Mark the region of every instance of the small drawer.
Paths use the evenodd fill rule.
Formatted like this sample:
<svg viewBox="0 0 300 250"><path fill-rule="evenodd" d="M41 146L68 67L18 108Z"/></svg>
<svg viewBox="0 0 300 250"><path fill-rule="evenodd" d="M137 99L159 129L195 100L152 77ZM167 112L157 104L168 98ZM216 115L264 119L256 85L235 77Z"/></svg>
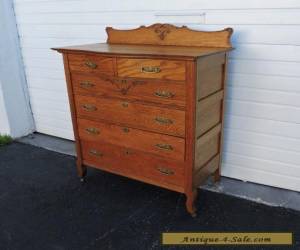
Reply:
<svg viewBox="0 0 300 250"><path fill-rule="evenodd" d="M113 60L111 57L106 57L97 55L83 54L68 54L69 66L71 72L76 72L97 73L106 73L110 75L114 75Z"/></svg>
<svg viewBox="0 0 300 250"><path fill-rule="evenodd" d="M185 106L185 83L176 83L168 81L158 80L160 81L149 80L145 80L133 78L124 78L102 75L104 76L97 75L77 74L72 74L72 79L73 89L75 94L83 94L104 96L121 97L125 97L134 100L140 100L164 104L178 106Z"/></svg>
<svg viewBox="0 0 300 250"><path fill-rule="evenodd" d="M171 184L170 189L179 191L183 191L184 183L184 164L158 157L153 157L153 155L134 150L130 150L127 148L105 143L99 143L82 140L80 142L82 149L83 160L84 164L109 171L115 173L128 176L129 177L142 180L149 183L164 186L168 188L168 184ZM177 185L177 189L173 187Z"/></svg>
<svg viewBox="0 0 300 250"><path fill-rule="evenodd" d="M154 59L137 59L117 58L117 70L118 76L123 77L130 77L149 78L153 78L169 80L173 80L184 81L185 79L185 62L183 61L166 60Z"/></svg>
<svg viewBox="0 0 300 250"><path fill-rule="evenodd" d="M112 98L97 98L89 96L85 96L75 95L75 104L78 118L86 118L98 121L102 120L135 128L148 130L165 134L181 137L185 137L185 111L142 104L138 102L123 101L123 100Z"/></svg>
<svg viewBox="0 0 300 250"><path fill-rule="evenodd" d="M116 145L123 146L127 148L133 149L150 153L160 156L179 160L184 161L185 139L156 133L149 132L131 128L119 126L107 123L96 122L84 119L78 119L78 126L79 136L82 140L98 142L100 143L104 142Z"/></svg>

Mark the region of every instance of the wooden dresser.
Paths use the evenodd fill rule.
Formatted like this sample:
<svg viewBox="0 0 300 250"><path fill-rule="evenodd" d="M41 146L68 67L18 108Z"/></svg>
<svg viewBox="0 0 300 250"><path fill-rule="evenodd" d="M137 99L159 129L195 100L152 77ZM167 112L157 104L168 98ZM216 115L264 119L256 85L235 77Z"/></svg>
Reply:
<svg viewBox="0 0 300 250"><path fill-rule="evenodd" d="M196 211L194 204L197 194L197 187L212 174L217 181L220 176L220 171L224 101L224 91L226 75L227 52L231 50L230 38L233 30L229 28L214 32L195 31L184 26L178 27L168 24L155 24L148 27L143 26L132 30L117 30L110 27L106 29L108 36L107 43L55 48L59 52L63 53L63 57L77 151L77 168L79 176L83 178L86 173L86 166L97 168L186 194L186 209L195 217Z"/></svg>

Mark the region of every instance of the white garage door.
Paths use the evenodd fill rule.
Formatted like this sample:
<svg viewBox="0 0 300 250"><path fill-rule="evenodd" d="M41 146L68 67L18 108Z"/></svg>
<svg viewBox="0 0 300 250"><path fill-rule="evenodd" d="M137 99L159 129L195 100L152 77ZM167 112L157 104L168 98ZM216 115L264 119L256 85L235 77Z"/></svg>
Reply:
<svg viewBox="0 0 300 250"><path fill-rule="evenodd" d="M84 1L68 0L61 1L53 0L15 0L15 9L31 101L32 108L38 132L69 139L73 139L72 129L63 70L62 58L58 53L51 51L50 47L106 41L105 26L112 26L126 28L157 22L168 22L188 25L196 29L215 30L229 26L234 28L233 42L236 49L230 56L229 65L228 89L225 134L225 142L222 175L231 177L284 188L300 191L300 2L296 0L254 0L250 1L228 0L204 0L128 1L114 0L106 1L88 0Z"/></svg>

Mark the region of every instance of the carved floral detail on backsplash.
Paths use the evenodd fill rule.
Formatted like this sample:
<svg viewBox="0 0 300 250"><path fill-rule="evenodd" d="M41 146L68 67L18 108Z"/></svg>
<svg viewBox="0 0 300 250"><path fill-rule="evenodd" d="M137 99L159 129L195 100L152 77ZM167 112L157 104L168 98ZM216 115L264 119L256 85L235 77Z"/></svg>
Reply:
<svg viewBox="0 0 300 250"><path fill-rule="evenodd" d="M157 23L148 27L144 26L139 27L142 28L148 28L153 29L156 34L157 34L160 39L160 40L164 40L166 36L170 33L171 33L171 31L175 29L188 28L185 26L179 27L169 24L163 24Z"/></svg>
<svg viewBox="0 0 300 250"><path fill-rule="evenodd" d="M158 24L158 26L157 24L155 28L154 26L154 30L156 34L157 33L160 39L163 40L165 39L163 38L165 38L167 34L171 32L171 27L170 29L169 25L165 25L161 24L163 25Z"/></svg>

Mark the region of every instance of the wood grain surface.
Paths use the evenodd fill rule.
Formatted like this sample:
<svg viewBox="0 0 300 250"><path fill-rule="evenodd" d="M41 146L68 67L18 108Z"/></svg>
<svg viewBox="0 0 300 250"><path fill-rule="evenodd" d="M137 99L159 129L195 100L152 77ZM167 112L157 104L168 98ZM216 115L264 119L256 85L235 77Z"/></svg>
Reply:
<svg viewBox="0 0 300 250"><path fill-rule="evenodd" d="M155 80L119 77L113 77L105 75L99 75L83 74L73 73L72 78L74 93L78 94L96 96L115 97L133 100L145 101L159 104L163 104L172 106L181 107L185 107L185 83L181 82L164 80Z"/></svg>
<svg viewBox="0 0 300 250"><path fill-rule="evenodd" d="M184 139L172 136L144 131L137 129L130 128L125 126L118 126L113 124L100 122L95 122L90 120L82 119L78 119L78 127L79 135L82 140L92 141L100 143L104 142L125 147L155 154L164 157L184 161L184 157L185 141Z"/></svg>
<svg viewBox="0 0 300 250"><path fill-rule="evenodd" d="M94 120L103 120L126 125L130 127L148 130L150 131L157 132L180 137L185 137L185 112L181 110L170 109L147 105L137 102L133 102L110 98L97 98L86 96L82 96L76 95L75 98L76 107L78 117L87 118Z"/></svg>
<svg viewBox="0 0 300 250"><path fill-rule="evenodd" d="M125 30L121 30L115 29L111 27L107 27L106 29L108 36L107 43L112 44L141 44L164 45L189 46L218 47L231 48L230 38L233 32L232 28L227 28L223 30L210 32L204 31L199 31L190 29L185 26L179 27L169 24L161 24L157 23L147 27L143 26L135 29Z"/></svg>

